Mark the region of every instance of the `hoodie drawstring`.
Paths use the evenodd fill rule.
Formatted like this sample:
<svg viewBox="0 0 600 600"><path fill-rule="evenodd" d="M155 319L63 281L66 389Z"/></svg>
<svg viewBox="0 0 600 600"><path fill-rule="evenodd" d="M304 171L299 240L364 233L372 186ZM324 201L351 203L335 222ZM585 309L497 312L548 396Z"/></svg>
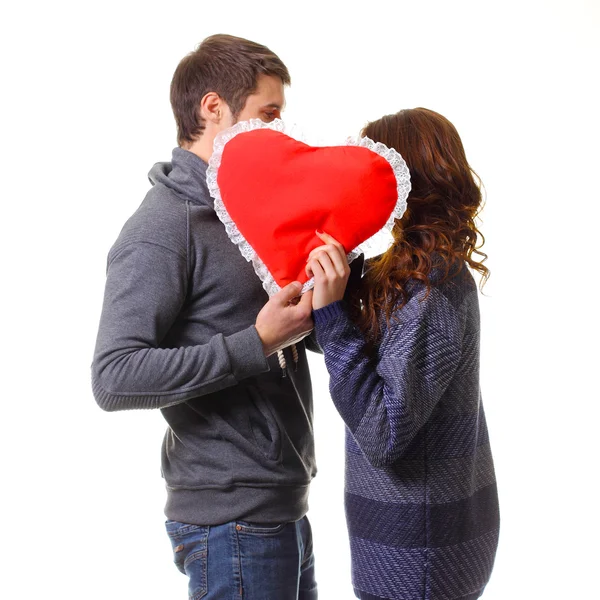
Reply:
<svg viewBox="0 0 600 600"><path fill-rule="evenodd" d="M283 350L279 350L277 353L279 364L282 370L282 376L287 378L287 362ZM296 344L293 344L290 346L294 362L294 371L297 371L297 367L299 360L298 350L297 349Z"/></svg>

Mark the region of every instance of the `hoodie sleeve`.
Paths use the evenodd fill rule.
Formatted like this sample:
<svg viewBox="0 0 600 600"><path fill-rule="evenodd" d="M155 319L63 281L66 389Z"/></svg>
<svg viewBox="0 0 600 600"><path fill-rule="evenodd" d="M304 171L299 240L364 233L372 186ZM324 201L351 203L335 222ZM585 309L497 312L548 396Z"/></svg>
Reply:
<svg viewBox="0 0 600 600"><path fill-rule="evenodd" d="M262 344L254 325L227 337L218 333L205 344L178 348L158 348L183 307L187 292L187 272L186 257L160 244L136 241L119 246L110 254L103 306L92 367L92 384L94 395L101 408L108 411L135 409L163 408L237 384L240 380L269 370Z"/></svg>
<svg viewBox="0 0 600 600"><path fill-rule="evenodd" d="M367 459L376 467L393 463L402 456L421 427L425 424L450 382L458 366L461 354L460 339L463 329L454 312L448 307L435 307L434 302L426 301L420 306L416 297L405 308L409 316L400 323L392 322L385 333L377 356L366 356L364 336L349 319L343 302L336 302L314 312L314 318L319 342L324 351L326 365L330 376L330 393L336 407Z"/></svg>

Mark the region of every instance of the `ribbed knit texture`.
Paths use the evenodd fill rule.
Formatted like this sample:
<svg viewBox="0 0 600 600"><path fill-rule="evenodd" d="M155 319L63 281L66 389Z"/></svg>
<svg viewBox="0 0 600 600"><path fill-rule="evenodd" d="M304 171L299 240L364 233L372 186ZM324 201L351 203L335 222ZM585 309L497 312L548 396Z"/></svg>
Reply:
<svg viewBox="0 0 600 600"><path fill-rule="evenodd" d="M330 394L347 427L345 506L351 546L353 583L358 597L369 599L436 600L474 600L480 596L491 575L498 540L499 516L495 475L479 384L479 314L477 288L466 267L462 273L440 286L434 286L426 298L421 284L414 284L408 302L385 329L376 356L366 357L362 333L350 322L343 301L315 311L315 324L330 376Z"/></svg>
<svg viewBox="0 0 600 600"><path fill-rule="evenodd" d="M335 317L339 316L344 310L343 306L343 302L339 301L330 304L320 309L313 311L313 315L315 326L324 325L330 320Z"/></svg>

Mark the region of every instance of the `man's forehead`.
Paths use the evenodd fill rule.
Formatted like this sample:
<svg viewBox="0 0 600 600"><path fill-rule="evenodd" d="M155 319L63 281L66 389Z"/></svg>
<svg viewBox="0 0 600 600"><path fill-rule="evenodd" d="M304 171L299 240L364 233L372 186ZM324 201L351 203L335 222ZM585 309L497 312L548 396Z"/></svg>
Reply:
<svg viewBox="0 0 600 600"><path fill-rule="evenodd" d="M283 109L285 105L285 98L283 98L281 102L270 102L262 105L261 108L269 109L282 110L284 110Z"/></svg>
<svg viewBox="0 0 600 600"><path fill-rule="evenodd" d="M285 102L284 84L278 77L261 75L259 78L255 96L260 99L265 106L269 104L280 106Z"/></svg>
<svg viewBox="0 0 600 600"><path fill-rule="evenodd" d="M248 101L254 105L262 109L266 109L283 110L286 103L283 87L281 90L260 90L248 97Z"/></svg>

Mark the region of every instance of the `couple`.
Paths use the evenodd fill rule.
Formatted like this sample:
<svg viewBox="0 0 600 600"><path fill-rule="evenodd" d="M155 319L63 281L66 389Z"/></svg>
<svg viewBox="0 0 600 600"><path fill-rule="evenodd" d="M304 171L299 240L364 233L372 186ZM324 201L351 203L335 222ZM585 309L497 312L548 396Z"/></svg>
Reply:
<svg viewBox="0 0 600 600"><path fill-rule="evenodd" d="M178 144L169 163L157 163L150 172L151 191L124 227L109 254L105 294L92 370L93 392L103 410L160 409L168 424L162 448L162 473L167 485L166 525L177 567L188 576L190 599L306 600L317 598L311 530L307 517L309 484L315 473L312 392L305 351L322 352L330 375L330 394L347 427L346 474L346 511L351 544L353 583L357 597L365 599L473 600L481 595L490 575L496 550L499 521L494 471L479 388L479 322L477 289L468 267L487 277L487 269L476 257L479 235L474 222L482 200L456 130L444 117L424 109L405 110L369 124L362 134L401 152L410 170L412 183L406 214L394 225L394 245L380 258L369 260L362 277L362 261L347 262L346 250L324 232L318 234L324 243L307 257L307 273L315 278L314 290L297 299L301 285L292 283L269 299L251 265L243 258L214 211L205 180L215 136L238 121L258 118L268 122L280 117L290 76L283 62L265 46L220 34L207 39L178 65L171 84L171 101L178 129ZM276 356L282 350L288 368L282 369Z"/></svg>

